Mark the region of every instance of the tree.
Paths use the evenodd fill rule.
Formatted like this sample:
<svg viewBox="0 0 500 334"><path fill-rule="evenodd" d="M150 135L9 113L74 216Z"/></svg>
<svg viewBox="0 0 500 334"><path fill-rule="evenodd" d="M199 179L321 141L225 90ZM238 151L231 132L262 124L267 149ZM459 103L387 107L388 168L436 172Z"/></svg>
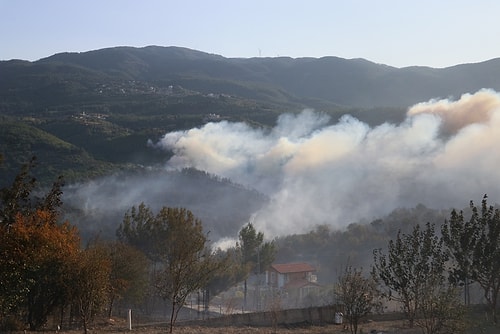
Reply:
<svg viewBox="0 0 500 334"><path fill-rule="evenodd" d="M41 210L52 213L52 217L56 220L59 216L59 210L62 204L61 198L62 192L61 188L64 184L62 176L54 182L52 187L44 197L40 198L35 197L33 193L37 186L37 181L31 172L36 165L36 157L33 157L29 162L22 166L20 171L16 176L11 186L0 189L0 224L5 225L10 225L15 221L16 215L20 213L26 217L35 214L36 210Z"/></svg>
<svg viewBox="0 0 500 334"><path fill-rule="evenodd" d="M465 305L469 305L470 301L469 290L469 286L472 280L473 270L474 250L477 244L478 238L478 234L477 219L475 218L465 222L462 210L458 214L456 210L452 210L449 220L445 220L441 230L442 237L451 259L450 277L451 283L455 285L463 284L464 288L464 293Z"/></svg>
<svg viewBox="0 0 500 334"><path fill-rule="evenodd" d="M71 293L70 297L72 301L77 308L82 322L85 334L88 332L88 326L94 316L106 306L109 295L109 290L111 267L111 261L104 247L98 243L89 245L85 250L80 252L73 266L72 276L72 280L69 286Z"/></svg>
<svg viewBox="0 0 500 334"><path fill-rule="evenodd" d="M422 292L420 305L417 319L415 320L418 326L422 328L424 333L430 334L435 333L452 334L459 333L463 333L465 329L464 314L464 307L459 300L459 295L455 286L444 284L442 285L427 285L427 289Z"/></svg>
<svg viewBox="0 0 500 334"><path fill-rule="evenodd" d="M349 322L349 327L352 334L357 334L358 330L358 326L361 319L374 310L381 306L378 297L378 292L376 284L372 277L364 277L361 269L357 269L347 265L344 272L339 278L338 282L335 286L335 293L340 303L344 306L346 314L345 315Z"/></svg>
<svg viewBox="0 0 500 334"><path fill-rule="evenodd" d="M238 251L234 246L225 250L217 249L214 254L217 259L221 263L221 267L210 280L205 287L209 290L209 296L215 296L242 281L245 277L246 273L241 266L241 262Z"/></svg>
<svg viewBox="0 0 500 334"><path fill-rule="evenodd" d="M33 157L29 162L22 166L20 171L16 176L11 186L3 188L0 191L1 198L0 209L0 222L3 225L9 225L14 223L16 215L20 213L26 216L32 211L32 206L30 201L30 197L36 185L36 179L30 174L31 170L35 165L36 158Z"/></svg>
<svg viewBox="0 0 500 334"><path fill-rule="evenodd" d="M442 229L443 237L451 255L455 261L455 266L453 271L456 277L464 282L467 287L469 277L479 284L483 290L485 298L492 314L494 322L498 322L496 309L498 302L498 297L500 289L500 210L487 205L487 194L483 198L480 212L471 200L470 207L472 211L471 217L469 221L464 221L464 217L462 211L458 214L452 210L450 221L445 223Z"/></svg>
<svg viewBox="0 0 500 334"><path fill-rule="evenodd" d="M120 225L116 232L118 239L131 245L142 251L151 261L159 261L158 255L159 251L157 248L160 243L159 240L165 236L158 234L158 223L154 214L150 208L145 203L141 203L137 208L135 206L125 213L123 221Z"/></svg>
<svg viewBox="0 0 500 334"><path fill-rule="evenodd" d="M69 260L79 248L78 232L66 222L62 224L58 223L60 216L59 210L62 204L61 198L63 182L61 177L55 182L50 190L41 198L34 195L37 185L36 179L32 174L32 170L37 164L34 156L28 163L23 166L10 186L0 189L0 237L2 241L0 245L1 250L0 269L0 307L3 314L7 313L26 319L32 329L40 328L46 321L47 317L54 308L63 303L65 291L62 287L68 269L67 265Z"/></svg>
<svg viewBox="0 0 500 334"><path fill-rule="evenodd" d="M115 302L124 299L131 303L137 303L142 301L146 293L148 281L148 274L149 262L145 255L134 247L125 243L117 241L103 243L101 247L104 247L111 264L108 304L108 317L112 318L113 309Z"/></svg>
<svg viewBox="0 0 500 334"><path fill-rule="evenodd" d="M247 280L248 274L255 270L256 274L261 274L263 270L269 266L274 261L275 251L275 246L273 242L268 242L264 243L264 234L261 232L257 232L252 223L248 223L239 231L239 242L237 246L239 247L241 254L241 263L246 273L244 283L244 308L247 308Z"/></svg>
<svg viewBox="0 0 500 334"><path fill-rule="evenodd" d="M473 266L473 277L479 284L483 288L484 296L488 303L495 323L498 322L496 309L498 302L498 297L500 289L500 210L487 205L487 196L485 195L482 201L481 212L481 216L478 217L477 208L471 203L473 211L473 218L478 221L478 241L474 249Z"/></svg>
<svg viewBox="0 0 500 334"><path fill-rule="evenodd" d="M478 220L479 222L478 241L474 250L473 273L473 277L479 284L483 288L484 296L488 303L495 323L499 323L496 311L498 303L498 296L500 289L500 210L487 205L487 196L485 195L482 201L481 210L481 216ZM473 215L476 215L477 209L473 206Z"/></svg>
<svg viewBox="0 0 500 334"><path fill-rule="evenodd" d="M445 277L444 265L447 257L442 248L442 241L435 235L434 225L427 223L425 229L421 229L419 225L415 226L411 234L406 235L399 232L395 241L390 240L388 246L388 255L383 254L380 249L374 251L374 265L372 269L372 274L375 280L380 282L388 289L384 292L385 296L402 304L402 308L412 328L426 298L434 298L433 292L444 283Z"/></svg>
<svg viewBox="0 0 500 334"><path fill-rule="evenodd" d="M65 287L69 279L68 273L72 270L71 265L73 259L79 251L79 239L76 229L68 223L56 224L51 212L38 210L33 214L27 217L19 213L14 222L7 227L0 228L0 273L1 277L0 292L3 312L22 315L28 321L31 330L39 329L46 323L48 315L57 307L62 305L67 296Z"/></svg>
<svg viewBox="0 0 500 334"><path fill-rule="evenodd" d="M223 262L217 260L215 256L208 247L208 239L202 228L202 223L188 209L163 207L156 216L152 215L150 210L145 206L141 206L138 215L136 209L131 209L130 213L125 216L124 223L119 230L126 239L143 245L140 235L149 240L150 244L147 248L151 258L159 262L160 268L156 274L156 288L161 297L170 301L171 305L170 325L169 330L173 333L173 328L180 310L184 305L188 295L206 286L210 280L221 267Z"/></svg>

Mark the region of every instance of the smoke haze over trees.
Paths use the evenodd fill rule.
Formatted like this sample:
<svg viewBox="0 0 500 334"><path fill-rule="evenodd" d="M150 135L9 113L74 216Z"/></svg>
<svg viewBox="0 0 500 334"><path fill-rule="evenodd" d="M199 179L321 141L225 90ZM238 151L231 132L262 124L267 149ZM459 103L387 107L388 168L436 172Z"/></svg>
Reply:
<svg viewBox="0 0 500 334"><path fill-rule="evenodd" d="M4 129L16 129L15 134L5 130L5 150L25 145L35 152L57 144L59 155L80 163L94 175L106 168L95 159L109 156L109 163L134 162L130 156L151 150L156 163L108 177L92 178L89 182L71 183L63 190L64 216L75 222L86 237L98 235L112 236L127 209L142 202L157 210L163 206L186 207L202 220L215 242L234 242L240 228L249 221L269 238L312 232L319 226L344 231L356 228L352 223L376 220L400 208L413 208L420 204L430 209L460 208L464 202L488 193L493 200L500 197L497 168L500 158L493 153L499 136L500 98L498 93L481 87L499 88L495 80L496 60L444 69L414 68L397 69L357 59L349 60L332 57L317 59L232 59L181 48L113 48L78 54L61 54L35 62L0 62L4 74L0 81L6 99L0 106L7 119ZM213 112L220 113L220 118L207 123L206 115ZM406 115L391 109L396 106L409 106ZM60 167L53 161L42 160L42 167ZM379 110L355 108L363 105L380 106ZM34 136L40 132L46 134L39 144ZM433 96L455 96L448 99L430 100ZM311 74L307 81L299 80L304 73ZM14 116L24 117L21 123L12 121ZM11 166L10 156L6 156L5 167ZM12 96L12 87L21 94ZM299 112L305 106L316 107ZM24 145L12 145L16 139Z"/></svg>
<svg viewBox="0 0 500 334"><path fill-rule="evenodd" d="M72 183L65 190L66 215L82 222L86 233L112 235L126 209L143 201L156 209L164 205L187 207L203 220L214 239L234 238L240 227L250 220L269 237L308 232L319 224L341 229L356 221L376 219L400 207L414 207L420 203L430 208L447 209L488 192L492 198L498 198L496 166L499 158L491 152L497 139L499 96L493 89L499 90L497 59L442 69L412 67L399 69L358 59L347 60L335 57L291 59L281 58L231 59L183 48L165 48L152 46L143 48L112 48L80 53L63 53L34 62L15 61L1 62L0 88L3 98L0 109L5 118L0 125L0 149L5 152L4 168L8 173L28 153L40 153L41 168L50 173L65 171L71 180L84 176L91 182ZM230 181L232 185L180 174L171 173L187 169ZM96 179L110 170L129 170L131 164L133 173ZM438 95L449 99L431 100Z"/></svg>
<svg viewBox="0 0 500 334"><path fill-rule="evenodd" d="M431 209L461 208L464 202L487 193L493 198L500 198L497 168L500 158L492 153L498 140L500 121L500 97L495 91L483 90L473 94L468 94L455 101L445 100L424 102L409 108L406 119L400 123L384 123L378 126L371 126L347 115L337 123L323 113L307 110L299 114L283 114L272 129L254 128L243 123L223 122L208 123L198 128L167 133L161 140L155 143L156 147L170 151L174 154L163 168L99 179L82 185L71 185L65 190L64 201L66 205L78 208L77 214L93 223L87 225L91 233L113 233L126 209L143 201L156 209L165 204L189 208L206 223L214 241L234 239L239 229L250 219L255 226L271 238L292 233L306 233L323 224L334 229L344 229L352 223L380 218L399 208L411 208L421 204Z"/></svg>
<svg viewBox="0 0 500 334"><path fill-rule="evenodd" d="M194 167L229 179L255 189L269 196L270 202L254 214L254 225L269 235L282 235L290 231L305 232L317 225L326 224L340 229L355 221L379 217L398 207L412 207L420 203L431 208L449 208L459 206L467 199L476 198L487 192L493 198L499 197L497 166L500 158L494 154L500 133L500 97L496 92L484 90L471 95L465 95L456 101L443 100L426 102L409 108L407 118L400 124L385 123L374 128L348 115L332 124L326 115L311 111L305 111L298 115L285 114L280 117L276 126L269 130L255 129L241 123L220 122L207 124L200 128L166 134L156 145L175 152L167 165L172 168Z"/></svg>

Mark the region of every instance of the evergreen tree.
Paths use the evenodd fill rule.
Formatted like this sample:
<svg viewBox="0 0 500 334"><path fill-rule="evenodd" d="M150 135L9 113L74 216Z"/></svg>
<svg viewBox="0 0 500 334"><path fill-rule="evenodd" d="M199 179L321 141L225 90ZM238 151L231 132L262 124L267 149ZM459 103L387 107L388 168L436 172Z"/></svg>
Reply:
<svg viewBox="0 0 500 334"><path fill-rule="evenodd" d="M239 248L241 255L241 263L246 273L244 283L244 307L246 310L247 304L247 279L249 274L253 271L257 274L261 274L274 260L275 252L276 254L274 242L264 242L264 234L261 232L257 232L252 223L248 223L239 231L239 242L237 246Z"/></svg>

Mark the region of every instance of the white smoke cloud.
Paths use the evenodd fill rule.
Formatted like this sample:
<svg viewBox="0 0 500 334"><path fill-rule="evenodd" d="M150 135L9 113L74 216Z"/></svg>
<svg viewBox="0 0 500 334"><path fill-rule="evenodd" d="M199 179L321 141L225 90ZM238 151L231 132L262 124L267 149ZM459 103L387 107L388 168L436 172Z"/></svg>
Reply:
<svg viewBox="0 0 500 334"><path fill-rule="evenodd" d="M229 178L235 182L250 186L269 195L271 199L269 204L254 214L254 224L269 236L282 235L307 231L316 224L326 224L341 228L354 221L379 217L399 207L412 207L420 203L432 208L464 207L472 199L479 200L486 192L493 201L500 197L500 174L497 167L500 163L497 147L500 140L500 96L493 91L483 90L473 94L466 94L456 101L444 100L421 103L410 108L405 121L400 124L383 124L373 128L351 116L345 116L336 124L330 126L328 116L308 110L296 115L287 114L280 117L275 128L268 131L253 128L242 123L209 123L198 129L168 133L156 144L175 153L167 165L171 168L192 167Z"/></svg>

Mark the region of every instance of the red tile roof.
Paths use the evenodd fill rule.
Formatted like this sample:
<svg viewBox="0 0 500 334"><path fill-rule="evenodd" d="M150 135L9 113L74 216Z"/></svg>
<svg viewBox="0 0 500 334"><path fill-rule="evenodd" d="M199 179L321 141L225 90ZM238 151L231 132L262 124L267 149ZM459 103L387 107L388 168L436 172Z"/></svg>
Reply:
<svg viewBox="0 0 500 334"><path fill-rule="evenodd" d="M271 265L271 269L272 268L278 272L283 274L285 273L289 273L310 272L315 272L316 270L314 267L307 263L290 263L286 264L275 264Z"/></svg>

